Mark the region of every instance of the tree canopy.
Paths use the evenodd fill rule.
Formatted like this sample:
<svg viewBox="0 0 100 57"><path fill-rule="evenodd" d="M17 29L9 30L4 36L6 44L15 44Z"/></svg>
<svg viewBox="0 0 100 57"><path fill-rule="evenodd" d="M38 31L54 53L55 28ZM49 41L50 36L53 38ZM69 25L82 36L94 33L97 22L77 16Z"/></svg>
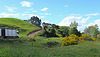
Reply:
<svg viewBox="0 0 100 57"><path fill-rule="evenodd" d="M78 24L75 20L74 22L71 22L70 27L71 28L76 27L77 29Z"/></svg>
<svg viewBox="0 0 100 57"><path fill-rule="evenodd" d="M97 38L97 34L99 34L98 28L99 30L98 25L96 25L92 26L94 25L90 26L84 29L84 33L88 35L93 38Z"/></svg>

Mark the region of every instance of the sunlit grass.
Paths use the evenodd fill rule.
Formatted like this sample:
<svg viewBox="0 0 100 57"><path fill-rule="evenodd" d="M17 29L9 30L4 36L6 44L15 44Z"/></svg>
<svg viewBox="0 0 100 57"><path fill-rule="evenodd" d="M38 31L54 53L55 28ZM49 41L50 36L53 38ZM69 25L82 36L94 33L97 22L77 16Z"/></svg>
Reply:
<svg viewBox="0 0 100 57"><path fill-rule="evenodd" d="M24 37L27 36L28 33L35 30L39 30L40 28L25 21L19 19L13 18L0 18L0 28L4 28L13 29L17 29L19 31L19 35L20 37Z"/></svg>
<svg viewBox="0 0 100 57"><path fill-rule="evenodd" d="M61 42L62 44L61 39L62 38L45 38L41 40L38 40L44 37L42 37L36 36L37 41L36 42L32 41L30 42L21 40L21 41L19 41L21 39L18 39L18 41L15 41L13 43L11 42L4 42L0 43L0 56L3 57L3 56L6 57L10 57L8 56L13 57L19 57L17 56L22 57L100 57L100 42L98 41L89 41L79 42L79 43L78 45L74 45L66 46L61 47ZM42 44L46 43L49 42L57 42L60 44L52 47L48 47ZM24 42L20 42L22 41L23 41ZM1 55L2 54L4 55Z"/></svg>

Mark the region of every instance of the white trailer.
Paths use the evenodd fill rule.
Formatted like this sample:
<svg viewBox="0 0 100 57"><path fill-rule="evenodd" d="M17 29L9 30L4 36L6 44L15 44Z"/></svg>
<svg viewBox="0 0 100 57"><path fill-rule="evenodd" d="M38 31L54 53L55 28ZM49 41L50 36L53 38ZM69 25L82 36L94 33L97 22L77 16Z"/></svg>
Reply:
<svg viewBox="0 0 100 57"><path fill-rule="evenodd" d="M1 35L1 28L0 30L0 37Z"/></svg>
<svg viewBox="0 0 100 57"><path fill-rule="evenodd" d="M0 37L7 38L19 38L19 34L18 30L10 29L0 29Z"/></svg>

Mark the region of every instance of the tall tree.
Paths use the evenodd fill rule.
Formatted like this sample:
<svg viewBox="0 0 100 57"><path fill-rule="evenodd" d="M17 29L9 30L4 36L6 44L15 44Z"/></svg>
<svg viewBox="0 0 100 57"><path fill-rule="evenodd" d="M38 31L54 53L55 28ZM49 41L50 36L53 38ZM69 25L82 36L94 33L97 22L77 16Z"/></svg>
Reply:
<svg viewBox="0 0 100 57"><path fill-rule="evenodd" d="M77 29L78 24L75 20L73 23L71 21L70 28L76 27Z"/></svg>
<svg viewBox="0 0 100 57"><path fill-rule="evenodd" d="M99 34L98 28L99 30L98 25L96 25L92 26L94 25L90 26L84 29L84 33L88 35L93 38L97 38L97 34Z"/></svg>
<svg viewBox="0 0 100 57"><path fill-rule="evenodd" d="M70 29L69 34L69 35L74 34L80 37L81 35L80 31L78 31L76 27L74 27Z"/></svg>
<svg viewBox="0 0 100 57"><path fill-rule="evenodd" d="M60 26L58 30L57 29L57 33L62 35L63 37L68 36L69 36L68 31L69 33L69 27L65 26Z"/></svg>
<svg viewBox="0 0 100 57"><path fill-rule="evenodd" d="M41 24L41 20L36 16L37 17L34 16L30 18L32 19L28 20L33 24L37 26L40 26Z"/></svg>
<svg viewBox="0 0 100 57"><path fill-rule="evenodd" d="M52 28L59 29L59 26L55 24L52 24Z"/></svg>
<svg viewBox="0 0 100 57"><path fill-rule="evenodd" d="M97 34L97 39L100 39L100 30L98 36Z"/></svg>

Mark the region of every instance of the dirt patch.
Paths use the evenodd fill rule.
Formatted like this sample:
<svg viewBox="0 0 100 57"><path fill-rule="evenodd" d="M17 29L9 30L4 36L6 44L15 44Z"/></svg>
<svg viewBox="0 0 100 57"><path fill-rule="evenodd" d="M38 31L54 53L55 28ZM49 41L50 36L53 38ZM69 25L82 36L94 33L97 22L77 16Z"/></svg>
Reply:
<svg viewBox="0 0 100 57"><path fill-rule="evenodd" d="M27 35L27 36L32 37L36 36L39 32L43 32L43 30L37 30L33 31L28 34Z"/></svg>

